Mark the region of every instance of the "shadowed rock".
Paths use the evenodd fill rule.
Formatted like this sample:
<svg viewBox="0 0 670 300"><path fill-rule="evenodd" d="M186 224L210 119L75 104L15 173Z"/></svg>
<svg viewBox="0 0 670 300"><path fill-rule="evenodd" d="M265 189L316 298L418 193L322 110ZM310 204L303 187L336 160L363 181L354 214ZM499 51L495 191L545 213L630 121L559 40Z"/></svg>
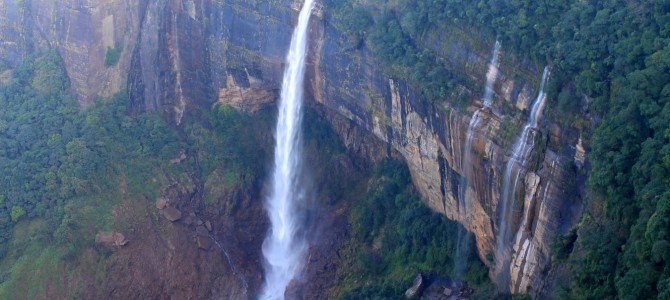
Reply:
<svg viewBox="0 0 670 300"><path fill-rule="evenodd" d="M182 218L182 213L177 209L173 207L168 207L163 210L163 214L165 218L172 222L174 222Z"/></svg>

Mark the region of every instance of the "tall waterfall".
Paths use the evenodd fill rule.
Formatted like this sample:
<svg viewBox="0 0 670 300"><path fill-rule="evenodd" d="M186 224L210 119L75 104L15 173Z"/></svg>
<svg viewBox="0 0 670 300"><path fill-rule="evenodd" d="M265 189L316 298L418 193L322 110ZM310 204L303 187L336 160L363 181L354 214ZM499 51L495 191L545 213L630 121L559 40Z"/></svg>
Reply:
<svg viewBox="0 0 670 300"><path fill-rule="evenodd" d="M496 265L498 277L497 281L499 289L508 289L510 277L509 271L511 259L511 244L513 219L517 195L517 189L522 169L526 162L526 159L534 145L534 140L528 141L531 131L537 128L545 104L546 96L544 89L550 73L549 68L545 66L538 95L532 107L529 120L525 126L521 135L514 145L514 151L507 162L503 182L500 206L502 210L499 216L499 226L496 249Z"/></svg>
<svg viewBox="0 0 670 300"><path fill-rule="evenodd" d="M276 141L276 146L274 154L274 168L272 178L270 195L266 200L265 205L271 224L271 228L263 244L263 254L266 262L265 267L265 282L260 299L283 299L287 287L301 269L307 246L304 238L300 236L300 213L297 208L299 200L305 196L301 190L301 186L297 181L300 172L301 160L301 140L300 131L302 115L301 110L305 62L307 53L307 30L310 16L314 4L314 0L306 0L300 13L298 23L293 34L287 59L287 65L284 74L280 99L278 117L275 135Z"/></svg>
<svg viewBox="0 0 670 300"><path fill-rule="evenodd" d="M461 160L461 168L462 174L459 186L458 201L458 212L460 221L466 224L467 208L468 202L466 198L468 182L468 179L474 179L472 167L472 146L476 128L479 122L481 111L492 106L493 86L498 74L498 58L501 45L500 42L496 41L489 64L487 74L483 102L483 107L475 112L470 120L467 132L466 139ZM461 277L465 271L469 254L470 234L464 226L460 226L458 232L456 250L455 273L456 277Z"/></svg>

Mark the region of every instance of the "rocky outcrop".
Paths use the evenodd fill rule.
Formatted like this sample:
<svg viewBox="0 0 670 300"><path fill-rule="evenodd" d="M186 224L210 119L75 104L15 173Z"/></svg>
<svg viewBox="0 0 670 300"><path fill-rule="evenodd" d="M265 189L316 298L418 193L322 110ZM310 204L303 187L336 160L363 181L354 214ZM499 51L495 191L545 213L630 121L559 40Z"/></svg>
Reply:
<svg viewBox="0 0 670 300"><path fill-rule="evenodd" d="M182 217L182 213L177 209L173 207L167 207L162 210L162 212L164 217L168 220L172 222L174 222L181 219Z"/></svg>
<svg viewBox="0 0 670 300"><path fill-rule="evenodd" d="M160 210L160 209L164 209L169 203L167 199L163 198L158 198L155 203L156 208Z"/></svg>
<svg viewBox="0 0 670 300"><path fill-rule="evenodd" d="M81 1L68 0L62 1L29 1L2 1L0 7L0 57L4 63L12 67L19 65L32 51L50 47L57 48L63 59L74 90L78 96L80 104L86 107L97 95L110 96L125 86L130 59L129 54L136 44L135 34L139 26L139 14L142 1L85 0ZM105 58L108 47L122 49L119 61L113 66L105 67Z"/></svg>
<svg viewBox="0 0 670 300"><path fill-rule="evenodd" d="M422 294L424 290L427 286L427 281L421 273L417 273L412 285L405 293L405 298L410 299L419 298Z"/></svg>
<svg viewBox="0 0 670 300"><path fill-rule="evenodd" d="M112 246L118 246L116 247L124 246L129 242L123 234L118 232L103 231L96 234L95 239L96 243Z"/></svg>
<svg viewBox="0 0 670 300"><path fill-rule="evenodd" d="M50 46L59 49L81 104L86 105L97 95L107 96L127 87L134 111L158 110L176 126L197 107L210 107L218 101L246 111L255 111L276 99L295 13L290 9L294 1L205 0L111 1L60 1L26 0L0 2L0 58L11 67L15 67L34 49ZM453 98L430 103L416 89L389 73L366 47L356 48L335 28L327 10L320 12L324 18L314 18L310 27L311 42L306 95L311 104L326 112L347 147L360 154L376 160L396 152L408 162L414 183L432 209L460 222L475 235L479 256L492 270L500 210L499 203L505 163L525 113L534 98L540 75L536 66L502 50L504 58L494 87L495 93L492 109L482 111L473 143L473 172L463 172L462 157L470 115L480 108L490 49L472 44L472 38L434 36L417 42L443 59L450 70L470 79L476 85L459 87L470 97L462 105ZM538 295L549 263L554 236L574 224L579 208L563 190L570 180L563 166L575 160L583 166L585 149L578 141L579 134L553 124L544 124L533 136L533 162L523 168L513 227L515 233L514 254L509 267L512 277L510 290ZM467 214L458 217L458 199L460 182L466 182ZM107 48L121 46L119 63L109 67L104 64ZM361 129L374 134L383 144L369 143ZM206 192L230 193L221 186L205 185ZM182 196L196 192L189 189L174 192ZM464 181L460 177L467 173L473 174ZM493 45L493 40L477 44Z"/></svg>
<svg viewBox="0 0 670 300"><path fill-rule="evenodd" d="M231 74L227 75L226 86L219 89L217 100L216 104L225 104L233 107L240 111L247 112L256 112L274 102L278 95L278 91L275 86L265 83L258 79L252 76L245 70L241 77L237 79Z"/></svg>

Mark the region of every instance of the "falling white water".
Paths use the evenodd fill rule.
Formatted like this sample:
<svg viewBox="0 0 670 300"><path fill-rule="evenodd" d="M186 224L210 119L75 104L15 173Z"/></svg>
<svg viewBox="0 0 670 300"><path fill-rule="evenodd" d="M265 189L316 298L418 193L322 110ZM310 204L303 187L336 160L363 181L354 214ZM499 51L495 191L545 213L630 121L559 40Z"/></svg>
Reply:
<svg viewBox="0 0 670 300"><path fill-rule="evenodd" d="M174 49L174 55L172 56L173 64L175 67L174 73L176 74L176 82L175 91L178 97L178 102L174 109L176 116L176 124L180 125L186 108L186 104L182 87L182 81L180 65L181 65L180 56L180 50L178 38L180 35L173 31L173 35L175 38L174 44L177 45ZM177 25L177 15L175 12L173 19L173 30L176 31Z"/></svg>
<svg viewBox="0 0 670 300"><path fill-rule="evenodd" d="M526 162L526 159L534 145L533 141L528 141L532 129L537 128L545 103L546 97L544 88L549 76L549 68L545 66L542 78L539 92L537 97L533 104L529 120L525 126L521 135L514 145L514 151L507 163L503 180L503 191L501 195L501 201L500 205L502 210L499 216L500 220L499 229L497 239L496 256L498 279L498 287L501 289L507 289L509 284L509 275L510 251L511 227L513 212L515 204L517 187L520 177L522 168Z"/></svg>
<svg viewBox="0 0 670 300"><path fill-rule="evenodd" d="M305 239L299 236L300 218L296 202L301 198L300 186L297 181L301 157L301 144L300 137L302 94L305 62L307 51L307 30L310 16L314 4L313 0L306 0L300 13L298 23L293 34L287 59L287 65L283 79L276 132L276 145L274 159L274 167L271 185L271 194L266 200L265 206L271 222L271 229L263 244L263 254L266 262L265 267L265 282L260 299L284 299L284 294L288 285L302 268L306 247Z"/></svg>
<svg viewBox="0 0 670 300"><path fill-rule="evenodd" d="M499 67L498 61L501 45L499 41L496 41L489 64L487 73L483 103L483 107L474 113L469 123L466 139L466 144L464 150L464 162L468 164L466 165L461 164L464 169L464 176L468 175L467 172L469 172L471 168L471 152L474 135L474 131L479 122L481 111L492 106L493 86L497 78Z"/></svg>
<svg viewBox="0 0 670 300"><path fill-rule="evenodd" d="M487 79L485 89L484 100L483 107L490 107L493 93L493 85L497 77L499 68L498 61L501 45L499 41L496 41L491 59L489 65L487 73Z"/></svg>
<svg viewBox="0 0 670 300"><path fill-rule="evenodd" d="M458 208L459 220L466 225L467 207L467 201L466 196L468 183L467 179L474 179L472 172L472 146L476 128L480 119L480 115L482 110L491 106L493 91L493 86L497 78L498 70L498 61L500 46L500 42L496 41L488 68L483 101L483 107L475 112L470 120L467 132L465 145L463 152L461 164L462 171L461 181L459 187L459 203ZM469 234L464 227L459 227L457 241L455 273L458 278L464 273L467 262L467 256L469 252Z"/></svg>

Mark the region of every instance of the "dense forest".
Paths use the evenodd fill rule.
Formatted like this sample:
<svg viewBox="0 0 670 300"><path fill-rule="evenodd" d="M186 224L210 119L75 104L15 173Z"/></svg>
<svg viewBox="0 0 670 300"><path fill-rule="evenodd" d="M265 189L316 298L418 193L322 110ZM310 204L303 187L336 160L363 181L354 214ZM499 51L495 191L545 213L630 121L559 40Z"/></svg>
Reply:
<svg viewBox="0 0 670 300"><path fill-rule="evenodd" d="M394 69L405 71L395 73L420 88L431 102L459 98L457 85L468 85L467 80L450 75L438 61L435 54L421 46L422 38L436 31L464 28L501 41L504 47L523 57L529 57L539 65L551 64L554 74L548 88L551 109L565 116L579 114L583 99L587 99L600 121L594 130L583 124L579 127L592 149L588 185L587 210L579 226L557 240L557 263L566 258L572 274L571 284L556 289L556 297L580 299L645 299L670 297L670 221L668 205L670 198L670 1L514 1L402 0L393 5L372 4L362 1L325 1L338 12L334 19L354 44L367 46Z"/></svg>
<svg viewBox="0 0 670 300"><path fill-rule="evenodd" d="M353 232L349 247L351 254L347 263L346 276L339 299L393 299L404 293L410 286L416 271L444 278L454 277L454 266L456 258L456 246L453 238L457 235L458 223L446 219L423 205L417 192L411 183L409 171L406 166L397 161L387 160L378 164L371 174L368 185L369 189L354 205L350 218L353 225ZM468 272L461 278L476 289L473 299L492 299L496 294L495 286L488 280L486 268L471 249L467 258L469 266Z"/></svg>
<svg viewBox="0 0 670 300"><path fill-rule="evenodd" d="M262 123L227 106L218 106L210 111L203 111L202 122L191 122L179 130L171 126L157 112L131 114L126 90L108 99L101 98L88 108L81 110L72 94L61 58L55 50L34 53L19 67L13 71L11 81L0 89L0 160L0 169L4 170L0 182L0 299L32 298L43 292L46 284L59 271L67 270L69 277L78 276L85 264L84 250L94 248L100 256L97 274L104 276L106 258L112 253L95 243L95 236L98 231L129 228L126 221L112 215L111 208L122 203L151 207L161 188L175 178L183 179L185 173L195 177L209 178L216 167L225 166L224 182L243 186L257 184L264 168L263 149L251 133L271 118ZM188 160L179 164L169 163L182 152L188 153Z"/></svg>

